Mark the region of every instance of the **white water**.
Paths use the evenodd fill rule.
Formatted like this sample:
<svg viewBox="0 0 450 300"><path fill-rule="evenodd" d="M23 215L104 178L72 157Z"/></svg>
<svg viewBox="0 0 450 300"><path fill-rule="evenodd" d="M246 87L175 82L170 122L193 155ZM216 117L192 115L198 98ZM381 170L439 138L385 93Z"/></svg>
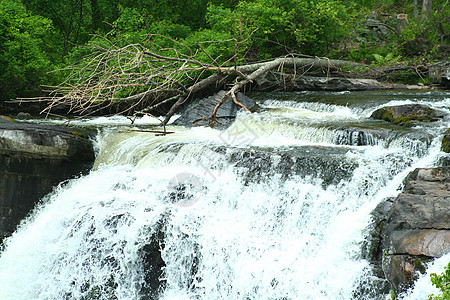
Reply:
<svg viewBox="0 0 450 300"><path fill-rule="evenodd" d="M365 295L354 295L359 283L373 280L368 262L361 258L361 247L370 218L369 213L384 197L396 195L402 179L412 168L432 166L440 154L437 139L430 145L398 134L388 137L389 143L382 139L370 146L336 145L334 128L315 126L320 123L332 124L357 121L366 122L366 117L358 115L360 108L332 107L328 105L315 105L314 111L307 107L269 110L255 115L242 114L231 128L224 132L207 128L184 129L173 127L176 133L165 137L157 137L150 133L129 131L125 128L103 131L98 140L99 153L94 170L88 175L61 186L43 200L41 204L6 243L0 258L0 299L141 299L145 282L143 246L151 244L161 230L164 234L160 241L161 255L166 265L161 276L166 288L154 292L162 299L360 299ZM294 157L294 163L305 167L286 169L284 151L303 154ZM341 166L352 166L345 175L337 172ZM429 131L437 133L443 130L438 126Z"/></svg>

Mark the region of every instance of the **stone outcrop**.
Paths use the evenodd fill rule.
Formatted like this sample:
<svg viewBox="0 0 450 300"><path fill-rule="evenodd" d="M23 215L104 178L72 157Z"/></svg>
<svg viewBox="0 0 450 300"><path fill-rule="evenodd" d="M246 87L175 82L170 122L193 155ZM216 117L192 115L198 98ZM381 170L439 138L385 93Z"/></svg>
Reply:
<svg viewBox="0 0 450 300"><path fill-rule="evenodd" d="M447 88L450 88L450 62L448 61L446 62L442 62L436 63L430 66L429 68L429 72L430 82L432 83L441 85Z"/></svg>
<svg viewBox="0 0 450 300"><path fill-rule="evenodd" d="M193 126L207 126L212 121L210 117L216 106L225 95L226 91L219 91L219 92L209 97L200 100L183 111L181 116L173 123L174 125ZM221 105L216 114L215 126L229 126L235 119L237 112L241 108L230 99ZM250 110L253 111L256 107L256 103L251 99L241 93L237 93L237 100L244 105Z"/></svg>
<svg viewBox="0 0 450 300"><path fill-rule="evenodd" d="M35 125L14 122L14 120L4 117L0 117L0 241L14 231L18 223L26 216L39 200L61 182L67 179L80 174L89 170L94 160L94 153L92 143L85 134L72 128L55 126Z"/></svg>
<svg viewBox="0 0 450 300"><path fill-rule="evenodd" d="M445 153L450 153L450 129L448 129L445 134L442 140L442 151L447 152Z"/></svg>
<svg viewBox="0 0 450 300"><path fill-rule="evenodd" d="M306 90L317 91L354 91L377 90L392 88L392 87L383 84L376 80L372 79L342 78L344 77L326 77L304 76L275 72L268 72L256 80L257 86L257 90L262 91L268 91L281 89L288 91L302 91Z"/></svg>
<svg viewBox="0 0 450 300"><path fill-rule="evenodd" d="M391 106L387 106L377 109L372 113L371 118L387 121L395 124L407 126L412 126L420 122L431 122L436 121L443 117L435 110L425 105L417 104L406 104L404 105Z"/></svg>
<svg viewBox="0 0 450 300"><path fill-rule="evenodd" d="M424 263L450 252L450 167L440 167L442 168L417 169L408 175L405 181L404 191L397 196L389 211L381 237L382 241L382 267L386 278L390 283L395 292L399 293L405 290L413 284L419 273L425 271Z"/></svg>

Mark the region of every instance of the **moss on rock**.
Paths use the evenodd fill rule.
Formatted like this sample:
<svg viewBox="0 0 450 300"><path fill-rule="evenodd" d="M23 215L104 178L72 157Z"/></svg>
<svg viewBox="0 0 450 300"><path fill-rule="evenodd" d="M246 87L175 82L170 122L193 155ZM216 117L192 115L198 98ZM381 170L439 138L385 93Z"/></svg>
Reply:
<svg viewBox="0 0 450 300"><path fill-rule="evenodd" d="M371 118L387 121L392 123L409 127L415 125L416 122L430 122L437 121L441 116L433 109L427 106L418 104L405 104L407 105L392 106L388 106L378 109L372 113Z"/></svg>
<svg viewBox="0 0 450 300"><path fill-rule="evenodd" d="M448 129L444 136L442 140L442 151L447 152L445 153L450 153L450 129Z"/></svg>

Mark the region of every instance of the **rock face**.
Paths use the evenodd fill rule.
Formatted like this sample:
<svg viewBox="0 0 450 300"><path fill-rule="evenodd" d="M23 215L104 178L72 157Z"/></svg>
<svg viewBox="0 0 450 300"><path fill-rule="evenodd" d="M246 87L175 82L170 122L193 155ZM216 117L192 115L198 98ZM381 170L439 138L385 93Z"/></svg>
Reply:
<svg viewBox="0 0 450 300"><path fill-rule="evenodd" d="M404 104L406 105L391 106L387 106L376 110L372 113L371 118L387 121L395 124L407 126L412 126L419 122L429 122L436 121L442 117L438 112L427 106L419 104Z"/></svg>
<svg viewBox="0 0 450 300"><path fill-rule="evenodd" d="M442 140L442 151L447 152L445 153L450 153L450 129L448 129L445 134Z"/></svg>
<svg viewBox="0 0 450 300"><path fill-rule="evenodd" d="M450 85L450 62L448 61L446 62L441 62L434 64L429 67L429 72L430 80L432 83L439 84L449 89Z"/></svg>
<svg viewBox="0 0 450 300"><path fill-rule="evenodd" d="M201 126L207 126L212 121L210 117L216 106L225 95L226 91L221 91L211 96L201 100L184 110L181 116L173 124L175 125L192 126L196 125ZM234 120L238 110L242 108L238 106L230 99L222 105L221 105L216 114L216 120L215 125L224 126L230 125ZM247 107L251 111L255 108L256 104L253 100L238 92L237 97L238 101Z"/></svg>
<svg viewBox="0 0 450 300"><path fill-rule="evenodd" d="M82 133L69 128L50 126L21 124L13 122L7 118L0 118L0 241L11 234L15 229L17 225L30 211L41 198L52 190L52 188L62 181L86 171L90 168L94 160L94 153L91 141L84 137Z"/></svg>
<svg viewBox="0 0 450 300"><path fill-rule="evenodd" d="M425 272L424 263L450 252L450 167L428 169L417 169L408 175L405 181L404 191L397 196L390 209L382 237L382 266L385 276L396 293L403 291L412 285L419 272Z"/></svg>
<svg viewBox="0 0 450 300"><path fill-rule="evenodd" d="M352 78L328 77L302 76L276 72L269 72L256 80L257 86L257 90L264 91L269 91L279 89L294 91L302 91L306 90L317 91L353 91L376 90L391 88L373 79L358 79Z"/></svg>

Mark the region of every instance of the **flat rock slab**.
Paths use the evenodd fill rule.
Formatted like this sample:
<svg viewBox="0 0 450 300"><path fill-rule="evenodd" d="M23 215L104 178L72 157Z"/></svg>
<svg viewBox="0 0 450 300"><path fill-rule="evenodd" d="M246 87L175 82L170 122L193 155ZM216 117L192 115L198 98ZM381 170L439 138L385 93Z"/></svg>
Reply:
<svg viewBox="0 0 450 300"><path fill-rule="evenodd" d="M302 91L306 90L317 91L355 91L378 90L393 88L378 81L373 79L357 78L331 77L305 76L276 72L269 72L256 80L258 90L263 91L279 90L290 91Z"/></svg>
<svg viewBox="0 0 450 300"><path fill-rule="evenodd" d="M417 256L440 257L448 253L450 246L450 230L423 229L421 230L415 229L417 230L410 230L394 231L389 238L391 241L391 248L394 253L402 253Z"/></svg>

